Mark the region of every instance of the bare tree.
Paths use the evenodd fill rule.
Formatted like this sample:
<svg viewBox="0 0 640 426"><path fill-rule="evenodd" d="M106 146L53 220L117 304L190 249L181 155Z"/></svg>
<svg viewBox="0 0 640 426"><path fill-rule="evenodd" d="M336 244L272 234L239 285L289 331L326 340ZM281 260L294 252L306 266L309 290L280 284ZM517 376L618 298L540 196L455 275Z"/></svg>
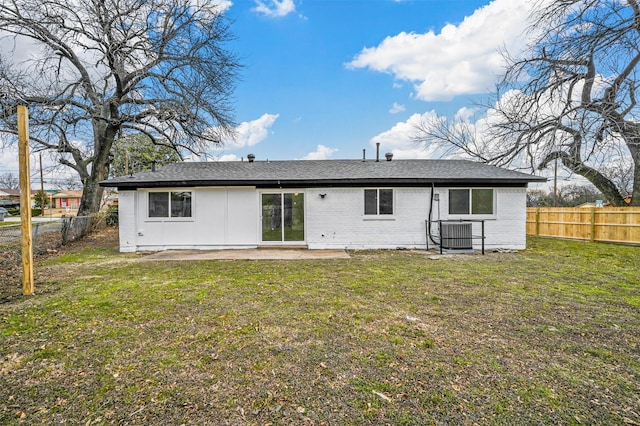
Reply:
<svg viewBox="0 0 640 426"><path fill-rule="evenodd" d="M602 194L591 185L568 184L558 188L555 198L553 191L549 192L541 189L531 189L527 191L527 207L551 207L555 206L564 207L575 207L585 203L594 203L598 200L603 200Z"/></svg>
<svg viewBox="0 0 640 426"><path fill-rule="evenodd" d="M450 143L487 162L501 165L514 164L542 170L558 159L566 169L587 179L614 205L625 205L624 195L628 194L628 171L632 170L633 178L630 187L633 205L640 205L640 109L637 104L640 55L640 7L637 0L556 0L552 2L541 2L530 29L534 42L522 58L508 58L508 69L499 87L495 104L487 107L488 141L478 144L473 134L450 123L437 130L429 122L419 127L421 139ZM469 143L468 138L474 139L475 145Z"/></svg>
<svg viewBox="0 0 640 426"><path fill-rule="evenodd" d="M528 189L527 192L527 201L526 203L527 207L554 207L554 198L553 193L540 189Z"/></svg>
<svg viewBox="0 0 640 426"><path fill-rule="evenodd" d="M70 177L61 179L55 181L55 186L57 189L64 190L82 190L82 184L76 179L72 177Z"/></svg>
<svg viewBox="0 0 640 426"><path fill-rule="evenodd" d="M17 175L13 175L10 171L1 175L0 176L0 188L7 189L19 189L19 178Z"/></svg>
<svg viewBox="0 0 640 426"><path fill-rule="evenodd" d="M603 196L597 189L590 184L585 185L573 184L559 186L554 198L554 193L540 189L531 189L527 191L527 207L575 207L587 203L594 203L598 200L602 200Z"/></svg>
<svg viewBox="0 0 640 426"><path fill-rule="evenodd" d="M169 146L157 144L153 144L149 138L145 135L139 134L134 134L116 140L114 144L113 155L113 159L110 170L110 176L116 177L139 172L145 170L151 170L153 165L160 166L180 161L180 158L175 150Z"/></svg>
<svg viewBox="0 0 640 426"><path fill-rule="evenodd" d="M98 211L103 191L98 182L107 178L114 140L132 132L146 134L154 143L169 144L177 150L183 149L198 152L210 144L219 143L223 135L230 134L233 128L230 101L239 64L234 55L223 46L230 38L228 22L216 0L55 0L0 0L0 32L4 46L13 39L15 46L28 44L37 55L20 61L20 52L13 51L11 57L0 57L0 85L5 131L15 132L15 104L26 103L30 110L30 137L32 142L59 153L59 162L74 169L83 181L84 191L78 215Z"/></svg>

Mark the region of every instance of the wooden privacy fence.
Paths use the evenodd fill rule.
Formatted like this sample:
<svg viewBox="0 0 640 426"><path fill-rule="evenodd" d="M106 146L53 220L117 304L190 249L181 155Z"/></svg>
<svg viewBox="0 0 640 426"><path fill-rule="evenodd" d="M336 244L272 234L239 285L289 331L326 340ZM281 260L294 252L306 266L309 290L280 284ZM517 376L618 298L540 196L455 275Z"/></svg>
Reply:
<svg viewBox="0 0 640 426"><path fill-rule="evenodd" d="M605 207L603 208L527 208L527 235L614 243L635 244L640 244L640 207Z"/></svg>

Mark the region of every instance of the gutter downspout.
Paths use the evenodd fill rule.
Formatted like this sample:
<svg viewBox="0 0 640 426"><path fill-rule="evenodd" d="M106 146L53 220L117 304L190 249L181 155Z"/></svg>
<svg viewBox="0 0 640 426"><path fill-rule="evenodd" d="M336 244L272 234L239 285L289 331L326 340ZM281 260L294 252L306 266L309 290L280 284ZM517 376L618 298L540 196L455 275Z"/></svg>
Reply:
<svg viewBox="0 0 640 426"><path fill-rule="evenodd" d="M427 250L429 245L429 239L434 245L439 246L441 242L436 242L431 232L432 221L433 209L435 186L434 181L431 184L430 202L428 215L427 226Z"/></svg>

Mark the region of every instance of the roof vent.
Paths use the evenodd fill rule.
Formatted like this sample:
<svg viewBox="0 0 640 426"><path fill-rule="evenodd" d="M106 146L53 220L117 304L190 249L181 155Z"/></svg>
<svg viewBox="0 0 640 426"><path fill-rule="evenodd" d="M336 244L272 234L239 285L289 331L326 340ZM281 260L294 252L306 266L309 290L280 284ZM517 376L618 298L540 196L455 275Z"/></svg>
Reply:
<svg viewBox="0 0 640 426"><path fill-rule="evenodd" d="M385 154L385 157L387 161L392 161L393 155L393 153L389 152Z"/></svg>
<svg viewBox="0 0 640 426"><path fill-rule="evenodd" d="M247 158L249 162L254 162L255 158L255 155L253 154L249 154L248 153Z"/></svg>

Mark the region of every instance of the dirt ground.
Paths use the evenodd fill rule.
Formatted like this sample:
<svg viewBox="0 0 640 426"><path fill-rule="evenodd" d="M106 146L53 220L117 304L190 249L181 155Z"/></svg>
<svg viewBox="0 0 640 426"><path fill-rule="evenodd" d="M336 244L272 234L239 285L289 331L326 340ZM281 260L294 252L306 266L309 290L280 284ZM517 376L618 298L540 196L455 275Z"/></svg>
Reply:
<svg viewBox="0 0 640 426"><path fill-rule="evenodd" d="M106 227L83 238L61 246L59 233L51 233L38 236L37 244L34 248L34 279L37 293L42 294L56 291L43 278L48 272L47 267L39 264L49 258L78 250L87 247L109 247L118 248L118 229L113 227ZM19 245L0 246L0 304L22 296L22 281L21 250Z"/></svg>

